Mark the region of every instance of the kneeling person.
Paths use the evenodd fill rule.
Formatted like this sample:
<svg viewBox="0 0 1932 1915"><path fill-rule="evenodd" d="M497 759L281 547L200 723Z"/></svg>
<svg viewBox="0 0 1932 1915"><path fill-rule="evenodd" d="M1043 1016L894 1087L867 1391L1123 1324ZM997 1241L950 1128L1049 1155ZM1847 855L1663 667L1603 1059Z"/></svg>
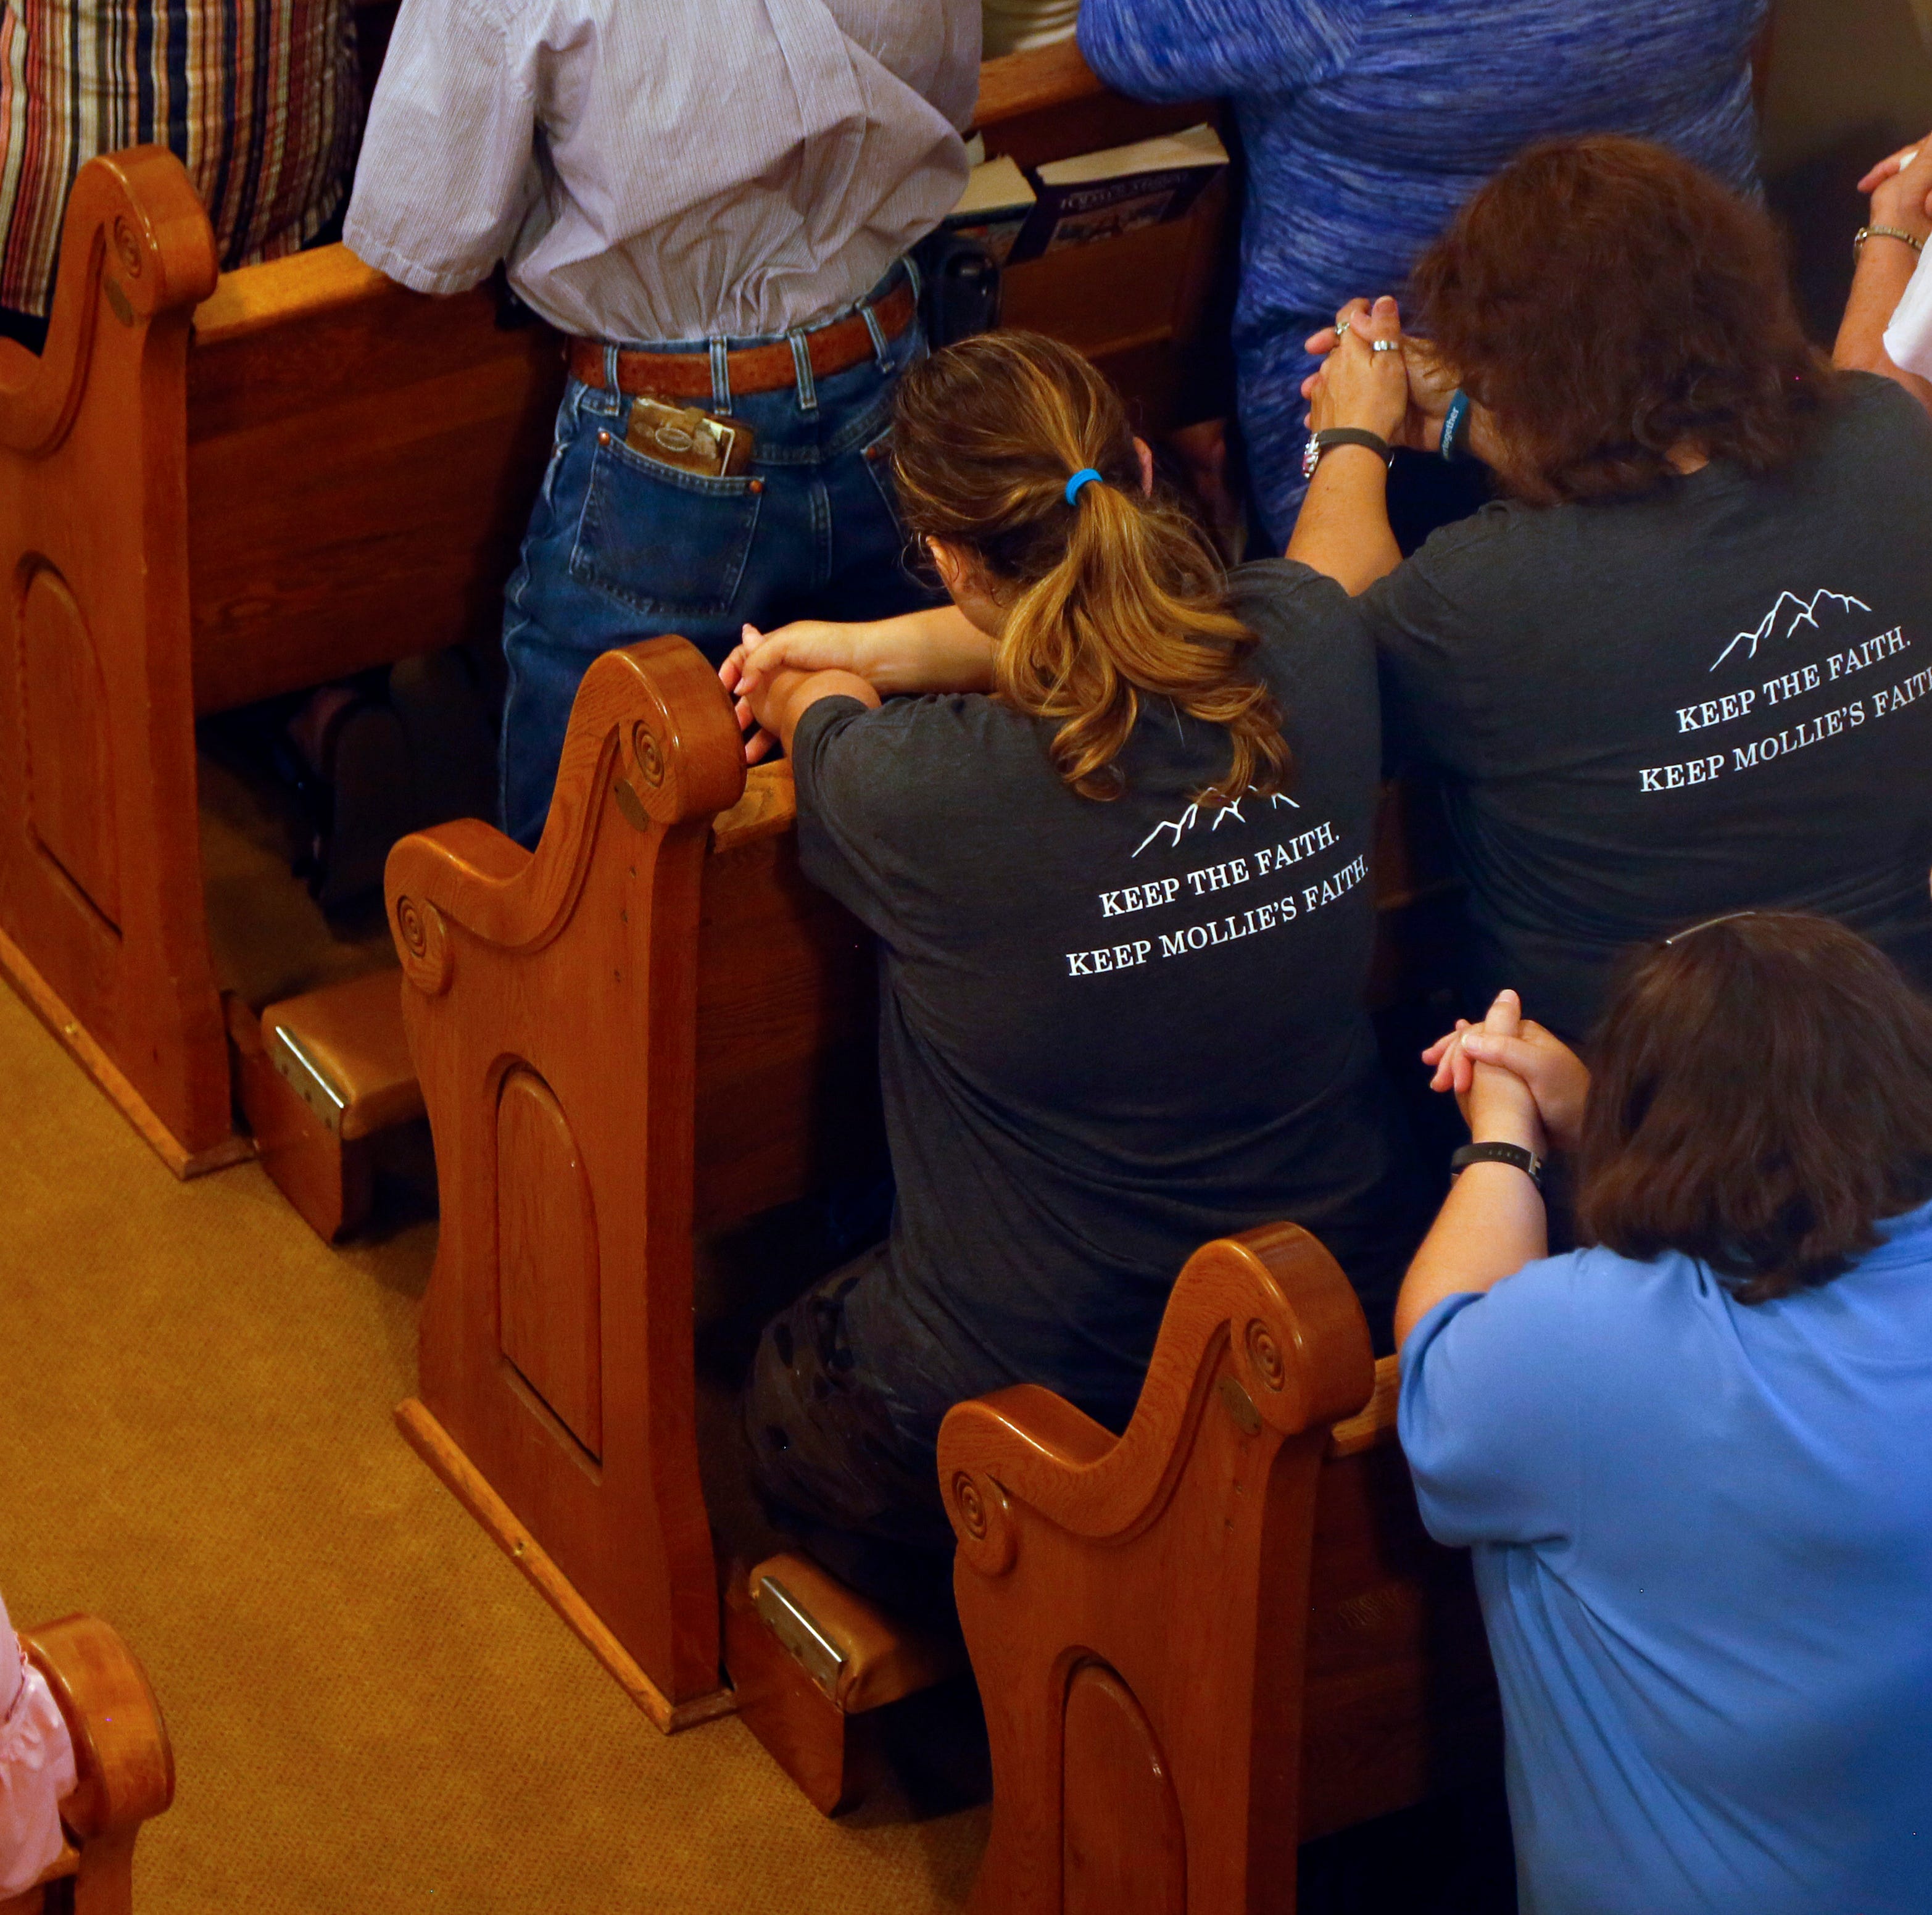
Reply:
<svg viewBox="0 0 1932 1915"><path fill-rule="evenodd" d="M1349 1272L1383 1342L1414 1212L1364 996L1375 921L1367 860L1378 784L1378 722L1373 657L1340 590L1302 567L1275 562L1226 577L1185 519L1148 496L1149 464L1112 389L1076 354L1042 338L1000 332L953 347L908 374L897 398L895 461L902 510L931 552L954 605L869 627L796 627L742 647L724 677L793 758L804 868L882 941L881 1072L898 1203L889 1240L777 1319L762 1340L745 1415L767 1497L812 1524L951 1548L933 1463L938 1423L953 1403L1019 1380L1045 1384L1115 1429L1131 1414L1172 1284L1191 1250L1216 1235L1286 1217L1312 1230Z"/></svg>

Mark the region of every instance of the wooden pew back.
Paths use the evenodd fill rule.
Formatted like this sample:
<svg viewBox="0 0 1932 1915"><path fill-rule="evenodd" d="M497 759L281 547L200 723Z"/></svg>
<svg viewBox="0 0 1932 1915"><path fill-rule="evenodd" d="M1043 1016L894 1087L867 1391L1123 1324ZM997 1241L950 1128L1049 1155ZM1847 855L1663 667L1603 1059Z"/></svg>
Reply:
<svg viewBox="0 0 1932 1915"><path fill-rule="evenodd" d="M552 423L565 379L560 340L542 323L504 329L489 289L441 299L408 292L338 246L226 274L194 314L188 374L188 563L196 710L207 713L497 632L502 596L550 448Z"/></svg>
<svg viewBox="0 0 1932 1915"><path fill-rule="evenodd" d="M1112 379L1127 399L1142 433L1162 432L1206 416L1226 396L1216 383L1214 364L1231 314L1222 269L1232 256L1233 235L1226 179L1215 182L1183 219L1010 266L1004 276L1004 324L1042 332L1077 347ZM1006 155L1024 167L1129 143L1221 117L1213 102L1132 102L1105 89L1070 41L986 62L975 123L991 158Z"/></svg>
<svg viewBox="0 0 1932 1915"><path fill-rule="evenodd" d="M437 302L395 287L335 248L218 278L208 223L178 161L154 147L91 161L70 196L46 355L0 344L0 962L177 1172L233 1160L227 1055L208 947L198 840L194 716L494 630L500 589L543 464L562 369L554 337L541 327L502 332L488 293Z"/></svg>
<svg viewBox="0 0 1932 1915"><path fill-rule="evenodd" d="M90 161L70 197L46 356L0 347L0 965L179 1175L213 1168L246 1152L232 1131L228 1058L208 944L197 835L194 718L495 631L502 590L544 462L563 370L555 335L539 325L505 332L489 291L431 299L394 286L338 246L217 277L208 223L178 161L153 147ZM1175 384L1222 236L1222 200L1212 195L1183 223L1017 269L1009 287L1011 320L1060 332L1127 383L1151 429L1184 411ZM1070 47L988 63L981 118L993 147L1030 161L1128 140L1204 116L1205 108L1148 107L1104 93Z"/></svg>
<svg viewBox="0 0 1932 1915"><path fill-rule="evenodd" d="M1435 1547L1422 1533L1392 1432L1394 1361L1377 1377L1360 1310L1338 1268L1307 1233L1283 1224L1208 1244L1178 1280L1135 1416L1118 1440L1048 1391L1022 1386L955 1409L941 1429L939 1469L959 1542L955 1587L992 1740L995 1794L993 1832L973 1905L1006 1915L1229 1915L1262 1907L1292 1909L1298 1843L1407 1805L1494 1760L1497 1731L1492 1681L1465 1558Z"/></svg>
<svg viewBox="0 0 1932 1915"><path fill-rule="evenodd" d="M443 1223L421 1327L420 1401L404 1406L405 1433L532 1573L662 1726L680 1726L718 1707L718 1595L698 1472L692 1359L692 1235L822 1185L843 1149L872 1135L872 965L857 926L798 875L788 773L774 768L747 782L737 728L715 671L683 640L663 638L608 654L591 668L574 707L548 824L533 855L473 821L404 839L386 874L390 917L407 982L405 1016L436 1146Z"/></svg>

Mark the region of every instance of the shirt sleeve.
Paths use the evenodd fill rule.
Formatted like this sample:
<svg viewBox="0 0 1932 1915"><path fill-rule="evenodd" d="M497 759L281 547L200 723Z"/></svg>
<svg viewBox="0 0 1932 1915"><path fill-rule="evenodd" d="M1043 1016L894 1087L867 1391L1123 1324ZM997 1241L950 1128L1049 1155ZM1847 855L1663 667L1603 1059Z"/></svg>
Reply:
<svg viewBox="0 0 1932 1915"><path fill-rule="evenodd" d="M896 875L895 845L907 826L906 810L892 751L881 748L894 714L877 713L855 698L836 695L818 700L808 707L794 731L792 760L796 794L801 866L806 878L840 901L867 929L892 942L901 888Z"/></svg>
<svg viewBox="0 0 1932 1915"><path fill-rule="evenodd" d="M502 260L542 187L536 157L538 54L526 26L488 0L404 0L371 105L344 236L349 249L370 265L416 291L446 295L476 286Z"/></svg>
<svg viewBox="0 0 1932 1915"><path fill-rule="evenodd" d="M946 11L945 47L937 85L928 94L931 104L963 135L970 127L977 104L982 45L982 8L980 0L950 0Z"/></svg>
<svg viewBox="0 0 1932 1915"><path fill-rule="evenodd" d="M1402 1352L1398 1428L1425 1526L1443 1544L1560 1543L1574 1537L1579 1482L1580 1367L1576 1361L1575 1255L1534 1263L1485 1294L1445 1298L1415 1327Z"/></svg>
<svg viewBox="0 0 1932 1915"><path fill-rule="evenodd" d="M1928 272L1927 259L1922 255L1885 332L1883 343L1887 354L1894 365L1922 377L1932 379L1932 272Z"/></svg>
<svg viewBox="0 0 1932 1915"><path fill-rule="evenodd" d="M1362 10L1360 0L1324 5L1324 0L1083 0L1077 31L1081 51L1096 74L1117 91L1144 100L1177 101L1250 93L1291 94L1333 77L1343 68L1356 42Z"/></svg>
<svg viewBox="0 0 1932 1915"><path fill-rule="evenodd" d="M1354 600L1381 667L1388 755L1393 767L1418 758L1456 773L1472 773L1471 715L1467 709L1472 662L1472 619L1442 581L1427 545Z"/></svg>

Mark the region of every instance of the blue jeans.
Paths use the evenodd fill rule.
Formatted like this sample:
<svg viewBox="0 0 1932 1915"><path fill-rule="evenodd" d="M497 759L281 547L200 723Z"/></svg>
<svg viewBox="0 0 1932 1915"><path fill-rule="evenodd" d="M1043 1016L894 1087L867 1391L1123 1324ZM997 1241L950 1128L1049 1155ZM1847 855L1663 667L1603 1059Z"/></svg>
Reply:
<svg viewBox="0 0 1932 1915"><path fill-rule="evenodd" d="M925 350L916 321L872 358L818 381L806 368L791 387L753 395L715 392L712 408L749 424L757 441L751 470L730 479L700 476L644 455L624 443L632 399L572 380L559 409L554 449L506 596L503 646L509 676L500 756L503 828L521 844L534 846L548 812L572 700L590 663L604 651L668 632L682 636L721 663L747 622L764 629L801 617L870 620L934 602L909 572L895 509L889 454L892 390L898 375ZM700 339L646 349L703 353L712 343ZM890 289L897 268L868 299ZM733 338L728 348L770 342Z"/></svg>

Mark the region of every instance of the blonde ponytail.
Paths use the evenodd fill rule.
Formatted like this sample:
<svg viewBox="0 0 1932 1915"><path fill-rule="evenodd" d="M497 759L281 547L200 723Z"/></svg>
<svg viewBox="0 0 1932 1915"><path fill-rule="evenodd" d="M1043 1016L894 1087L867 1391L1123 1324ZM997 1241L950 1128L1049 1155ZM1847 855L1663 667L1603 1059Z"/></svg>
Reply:
<svg viewBox="0 0 1932 1915"><path fill-rule="evenodd" d="M1252 668L1257 638L1228 608L1224 572L1209 542L1178 509L1143 496L1138 453L1118 395L1083 358L1043 335L1004 331L962 341L911 370L900 386L895 433L895 467L902 511L914 534L964 549L983 569L1005 612L994 665L995 694L1028 714L1061 721L1051 752L1060 777L1082 796L1104 800L1124 788L1116 760L1134 728L1144 698L1156 698L1228 734L1228 769L1200 798L1216 803L1281 789L1290 765L1278 707ZM1101 479L1070 489L1068 480L1090 467Z"/></svg>

